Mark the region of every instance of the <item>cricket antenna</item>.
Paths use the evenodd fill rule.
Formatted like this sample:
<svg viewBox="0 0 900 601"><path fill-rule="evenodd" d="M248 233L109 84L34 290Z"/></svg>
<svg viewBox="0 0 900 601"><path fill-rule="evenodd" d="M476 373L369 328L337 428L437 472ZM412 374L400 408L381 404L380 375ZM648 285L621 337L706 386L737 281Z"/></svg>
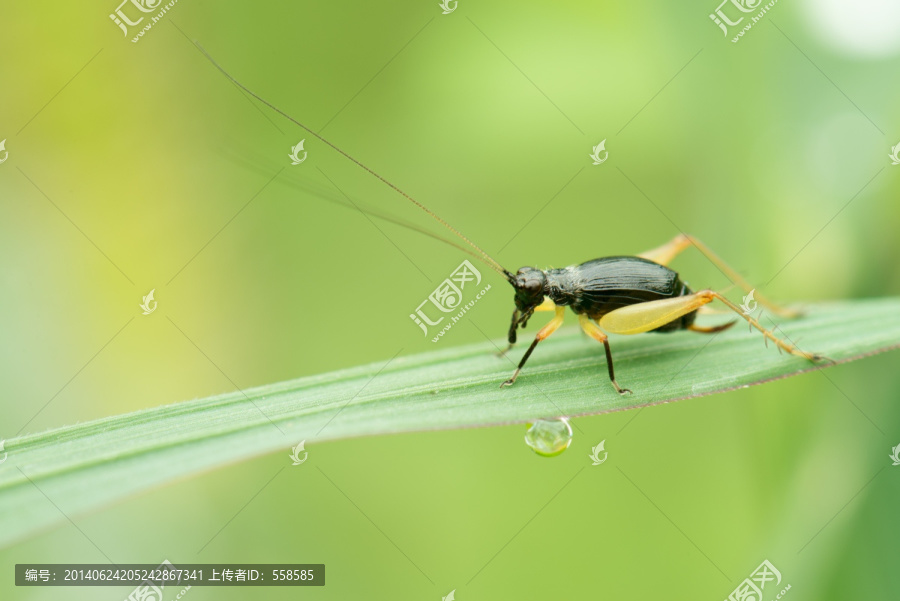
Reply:
<svg viewBox="0 0 900 601"><path fill-rule="evenodd" d="M448 229L481 255L476 256L493 269L505 277L510 283L515 284L516 279L514 275L503 267L483 250L442 218L394 184L368 167L364 164L335 145L315 131L252 91L236 79L212 58L195 39L193 42L200 52L228 79L239 88L268 107L303 129L331 148L369 173L400 194Z"/></svg>

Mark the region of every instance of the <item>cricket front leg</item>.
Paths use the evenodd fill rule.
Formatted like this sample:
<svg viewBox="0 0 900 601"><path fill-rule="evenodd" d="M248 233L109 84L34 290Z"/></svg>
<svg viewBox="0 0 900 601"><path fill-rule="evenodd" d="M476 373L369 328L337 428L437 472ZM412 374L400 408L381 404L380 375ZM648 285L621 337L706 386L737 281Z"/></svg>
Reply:
<svg viewBox="0 0 900 601"><path fill-rule="evenodd" d="M538 343L548 337L560 327L564 320L565 306L557 306L554 318L538 332L534 340L519 363L517 368L511 378L501 384L501 387L512 385L516 380L520 372Z"/></svg>
<svg viewBox="0 0 900 601"><path fill-rule="evenodd" d="M508 334L508 346L503 350L496 354L501 357L505 356L513 347L517 340L517 329L523 317L519 310L514 310ZM553 311L557 309L556 305L547 297L541 304L531 310L528 314L529 316L536 311Z"/></svg>
<svg viewBox="0 0 900 601"><path fill-rule="evenodd" d="M518 310L513 310L512 318L508 334L508 346L503 350L498 352L496 356L503 357L514 347L517 340L517 330L519 321L520 313Z"/></svg>

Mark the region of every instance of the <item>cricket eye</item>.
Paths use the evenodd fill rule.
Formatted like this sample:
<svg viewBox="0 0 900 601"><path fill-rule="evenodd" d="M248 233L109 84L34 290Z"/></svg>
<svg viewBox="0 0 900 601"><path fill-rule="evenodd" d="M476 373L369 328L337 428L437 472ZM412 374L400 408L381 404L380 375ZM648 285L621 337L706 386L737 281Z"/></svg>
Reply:
<svg viewBox="0 0 900 601"><path fill-rule="evenodd" d="M524 285L524 289L530 294L538 294L542 289L542 284L541 280L532 278L525 280Z"/></svg>

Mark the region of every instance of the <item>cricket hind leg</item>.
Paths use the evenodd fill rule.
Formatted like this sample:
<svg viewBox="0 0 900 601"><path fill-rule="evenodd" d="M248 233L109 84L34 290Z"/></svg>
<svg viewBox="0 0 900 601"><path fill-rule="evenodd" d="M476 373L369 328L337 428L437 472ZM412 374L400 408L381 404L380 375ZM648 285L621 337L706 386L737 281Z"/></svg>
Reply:
<svg viewBox="0 0 900 601"><path fill-rule="evenodd" d="M805 358L813 362L824 361L833 362L833 360L818 353L813 353L801 350L797 346L774 335L774 327L771 329L764 328L760 322L750 314L745 313L740 307L721 294L711 291L704 291L712 294L714 298L725 304L733 311L747 321L750 326L762 332L766 340L770 340L774 342L779 349L787 352L793 355Z"/></svg>
<svg viewBox="0 0 900 601"><path fill-rule="evenodd" d="M708 334L717 333L728 329L738 322L734 319L733 321L722 324L721 325L708 327L698 326L695 324L691 324L687 329L694 332L700 333L704 333Z"/></svg>
<svg viewBox="0 0 900 601"><path fill-rule="evenodd" d="M703 290L690 295L625 306L604 315L598 322L599 327L607 332L621 334L636 334L646 332L660 327L715 300L719 300L753 327L761 332L766 340L771 340L778 348L796 356L802 357L815 362L826 358L820 355L804 351L792 344L776 336L773 331L762 326L757 319L743 312L740 307L719 293L711 290Z"/></svg>
<svg viewBox="0 0 900 601"><path fill-rule="evenodd" d="M536 334L535 338L520 361L512 377L501 384L501 388L505 386L510 386L514 383L525 364L538 343L548 337L560 327L564 320L565 306L557 306L555 309L555 316Z"/></svg>
<svg viewBox="0 0 900 601"><path fill-rule="evenodd" d="M640 254L638 256L658 263L665 266L686 249L694 246L732 281L746 293L754 292L756 301L778 316L785 317L797 317L801 315L800 311L783 307L772 302L757 291L739 274L700 240L695 237L682 233L676 236L668 243Z"/></svg>
<svg viewBox="0 0 900 601"><path fill-rule="evenodd" d="M679 234L670 241L656 248L641 253L637 256L653 261L662 265L667 265L679 254L691 246L691 242L690 237L684 234Z"/></svg>
<svg viewBox="0 0 900 601"><path fill-rule="evenodd" d="M632 393L630 389L620 387L615 378L612 356L607 336L590 318L583 314L579 314L579 322L584 332L604 345L606 356L609 378L618 393L621 394Z"/></svg>

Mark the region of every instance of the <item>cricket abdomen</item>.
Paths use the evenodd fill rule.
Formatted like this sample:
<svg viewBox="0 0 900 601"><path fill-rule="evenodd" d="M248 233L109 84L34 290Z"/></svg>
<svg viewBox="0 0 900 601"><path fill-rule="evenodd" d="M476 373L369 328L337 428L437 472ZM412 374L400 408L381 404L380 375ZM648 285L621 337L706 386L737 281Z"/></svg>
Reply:
<svg viewBox="0 0 900 601"><path fill-rule="evenodd" d="M611 256L592 260L575 266L547 271L548 295L557 305L569 305L576 314L585 314L592 319L597 320L615 309L634 304L688 295L693 293L680 279L678 273L664 266L649 260L633 256ZM651 331L664 332L685 329L694 322L697 312L692 312Z"/></svg>

